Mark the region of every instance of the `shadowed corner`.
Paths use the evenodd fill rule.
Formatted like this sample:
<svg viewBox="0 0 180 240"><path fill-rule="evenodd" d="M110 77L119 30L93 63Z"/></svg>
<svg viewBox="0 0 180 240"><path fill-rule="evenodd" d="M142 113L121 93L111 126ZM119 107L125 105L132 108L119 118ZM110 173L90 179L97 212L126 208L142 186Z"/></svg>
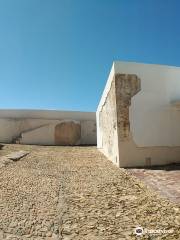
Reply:
<svg viewBox="0 0 180 240"><path fill-rule="evenodd" d="M0 150L3 149L4 145L2 144L0 144Z"/></svg>

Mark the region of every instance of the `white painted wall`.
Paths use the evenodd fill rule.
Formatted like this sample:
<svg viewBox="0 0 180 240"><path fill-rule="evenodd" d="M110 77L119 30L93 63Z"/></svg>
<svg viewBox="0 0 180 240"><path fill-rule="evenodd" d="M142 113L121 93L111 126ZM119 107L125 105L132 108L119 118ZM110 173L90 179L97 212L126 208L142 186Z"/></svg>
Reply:
<svg viewBox="0 0 180 240"><path fill-rule="evenodd" d="M9 118L0 118L0 142L10 143L13 139L17 137L23 132L29 131L43 125L51 123L56 122L56 120L38 119L23 119L15 118L17 119Z"/></svg>
<svg viewBox="0 0 180 240"><path fill-rule="evenodd" d="M14 120L8 119L0 119L0 142L8 143L12 141L13 136L15 136L17 132L16 122Z"/></svg>
<svg viewBox="0 0 180 240"><path fill-rule="evenodd" d="M113 68L115 73L136 74L141 80L141 91L136 95L132 99L130 110L130 126L134 142L135 142L137 146L143 147L150 146L180 146L180 113L177 109L172 107L171 102L180 100L180 67L173 67L161 65L145 64L125 62L114 62Z"/></svg>
<svg viewBox="0 0 180 240"><path fill-rule="evenodd" d="M75 120L73 119L84 120L95 120L95 113L93 112L87 112L71 111L67 111L49 110L38 110L12 109L0 109L0 118L4 118L21 119L48 119L55 120L64 119Z"/></svg>
<svg viewBox="0 0 180 240"><path fill-rule="evenodd" d="M111 87L111 83L115 73L114 64L114 62L111 69L111 70L109 74L108 79L107 81L104 89L99 103L98 106L96 113L96 119L97 125L96 123L97 127L96 125L97 131L97 146L98 148L102 148L102 134L99 123L99 116L100 116L99 112L101 111L102 107L106 100L108 94Z"/></svg>
<svg viewBox="0 0 180 240"><path fill-rule="evenodd" d="M37 144L46 145L54 145L54 132L55 124L50 124L43 126L36 129L22 134L22 138L21 143L26 144L34 144L39 145Z"/></svg>
<svg viewBox="0 0 180 240"><path fill-rule="evenodd" d="M96 144L97 140L96 139L96 132L93 127L96 123L96 117L95 113L89 112L68 112L64 111L42 110L0 110L0 142L11 143L13 139L21 135L22 135L21 143L26 144L35 144L50 145L54 145L54 133L55 125L65 120L73 121L77 121L82 124L81 129L82 138L81 140L81 144Z"/></svg>
<svg viewBox="0 0 180 240"><path fill-rule="evenodd" d="M81 121L81 144L92 144L93 146L94 142L95 144L97 140L96 127L96 122L94 121L90 121L90 120L88 121Z"/></svg>

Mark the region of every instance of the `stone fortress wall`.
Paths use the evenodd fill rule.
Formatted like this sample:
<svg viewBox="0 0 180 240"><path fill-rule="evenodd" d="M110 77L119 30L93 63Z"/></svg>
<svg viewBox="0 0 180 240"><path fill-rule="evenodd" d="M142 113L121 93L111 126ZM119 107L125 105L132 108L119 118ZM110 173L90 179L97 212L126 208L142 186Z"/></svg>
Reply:
<svg viewBox="0 0 180 240"><path fill-rule="evenodd" d="M180 68L149 64L144 64L124 62L115 62L112 67L109 77L97 110L97 145L100 150L119 167L148 166L153 165L157 165L180 162L180 111Z"/></svg>
<svg viewBox="0 0 180 240"><path fill-rule="evenodd" d="M179 125L180 121L180 68L160 65L147 64L124 62L114 62L96 113L46 110L0 110L0 142L9 143L34 144L47 145L95 145L114 163L120 167L149 166L180 162L180 129Z"/></svg>
<svg viewBox="0 0 180 240"><path fill-rule="evenodd" d="M95 114L96 113L55 111L51 110L0 110L0 142L9 143L33 144L48 145L96 145L96 123Z"/></svg>

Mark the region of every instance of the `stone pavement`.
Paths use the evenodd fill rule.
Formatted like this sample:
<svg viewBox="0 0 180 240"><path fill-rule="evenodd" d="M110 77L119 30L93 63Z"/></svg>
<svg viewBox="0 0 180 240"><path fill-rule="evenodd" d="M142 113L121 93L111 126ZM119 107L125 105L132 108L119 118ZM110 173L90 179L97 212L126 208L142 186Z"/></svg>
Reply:
<svg viewBox="0 0 180 240"><path fill-rule="evenodd" d="M145 183L148 186L153 189L157 192L163 197L173 202L178 203L180 204L180 164L172 164L170 165L154 167L150 169L142 169L144 168L136 169L128 169L128 171Z"/></svg>
<svg viewBox="0 0 180 240"><path fill-rule="evenodd" d="M35 146L5 145L0 155L20 150L29 151L30 154L18 161L4 167L0 169L0 239L27 240L40 240L44 239L51 240L109 240L140 239L166 239L171 240L180 239L180 205L160 198L156 193L145 187L140 181L123 169L118 169L109 161L94 147L43 147ZM139 237L134 232L135 228L139 226L144 229L144 234ZM157 230L162 231L155 235L149 230Z"/></svg>

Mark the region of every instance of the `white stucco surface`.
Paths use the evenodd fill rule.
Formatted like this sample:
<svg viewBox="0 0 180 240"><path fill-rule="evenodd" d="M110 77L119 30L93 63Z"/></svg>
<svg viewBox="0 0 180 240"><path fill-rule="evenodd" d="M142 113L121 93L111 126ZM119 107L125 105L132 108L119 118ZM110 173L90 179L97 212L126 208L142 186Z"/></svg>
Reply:
<svg viewBox="0 0 180 240"><path fill-rule="evenodd" d="M127 62L114 62L98 107L97 112L99 112L104 103L110 88L113 76L118 73L123 74L135 74L141 79L141 91L131 99L130 116L130 127L135 143L139 146L180 146L180 127L179 129L180 112L177 107L173 107L172 103L180 101L180 67L167 66L163 65L146 64ZM99 124L97 124L97 143L98 147L101 147L102 138L99 129ZM97 123L99 116L97 113Z"/></svg>
<svg viewBox="0 0 180 240"><path fill-rule="evenodd" d="M91 120L87 121L81 121L81 140L83 144L95 144L93 143L97 142L96 126L96 122L95 122Z"/></svg>
<svg viewBox="0 0 180 240"><path fill-rule="evenodd" d="M55 145L55 126L60 123L64 121L76 121L80 122L81 126L81 139L80 144L96 144L96 117L95 113L91 112L75 112L65 111L43 110L0 110L0 142L9 143L17 140L24 144L30 144Z"/></svg>
<svg viewBox="0 0 180 240"><path fill-rule="evenodd" d="M138 146L180 146L180 129L179 125L180 121L180 112L176 109L172 107L172 102L180 100L180 67L175 67L160 65L146 64L123 62L114 62L114 69L115 73L136 74L140 78L141 82L141 91L131 99L130 116L130 127L133 137L133 139Z"/></svg>
<svg viewBox="0 0 180 240"><path fill-rule="evenodd" d="M115 72L114 67L114 62L113 64L109 75L104 89L99 103L97 108L96 115L97 127L96 125L97 131L97 146L98 148L102 148L102 132L100 128L99 121L100 114L98 113L101 111L102 107L105 103L107 96L110 90L112 80L114 76Z"/></svg>
<svg viewBox="0 0 180 240"><path fill-rule="evenodd" d="M180 91L180 67L128 62L114 62L96 112L97 124L97 146L112 162L121 167L144 166L164 164L172 163L180 161ZM128 102L126 97L120 99L118 93L119 90L117 82L118 76L124 76L136 76L140 81L140 88L138 92L130 98L130 102ZM123 120L127 125L129 122L130 128L128 139L121 138L121 133L126 125L122 125ZM118 139L117 143L113 142L108 132L108 129L114 129L117 131ZM106 117L109 121L104 121L105 113L113 109L117 112L113 119L110 120L110 117ZM121 114L119 114L120 110L119 107L122 107L121 111L125 105L129 107L129 116ZM122 77L119 81L124 81L123 89L124 93L130 91L128 87L128 82L125 81L126 77ZM114 80L116 82L115 87L112 87ZM117 150L113 150L115 145L117 145ZM103 122L108 122L106 127ZM107 110L110 104L111 109ZM119 161L115 162L116 157ZM121 125L122 128L116 128ZM113 99L116 101L113 103Z"/></svg>
<svg viewBox="0 0 180 240"><path fill-rule="evenodd" d="M34 144L39 145L37 144L46 145L54 145L54 124L47 124L47 125L40 127L34 130L25 132L26 133L22 133L22 138L21 143L26 144Z"/></svg>
<svg viewBox="0 0 180 240"><path fill-rule="evenodd" d="M0 109L0 118L4 118L21 119L47 119L56 120L63 119L67 119L74 120L72 119L89 120L95 120L95 113L93 112L88 112L70 111L51 110L37 110L15 109Z"/></svg>

